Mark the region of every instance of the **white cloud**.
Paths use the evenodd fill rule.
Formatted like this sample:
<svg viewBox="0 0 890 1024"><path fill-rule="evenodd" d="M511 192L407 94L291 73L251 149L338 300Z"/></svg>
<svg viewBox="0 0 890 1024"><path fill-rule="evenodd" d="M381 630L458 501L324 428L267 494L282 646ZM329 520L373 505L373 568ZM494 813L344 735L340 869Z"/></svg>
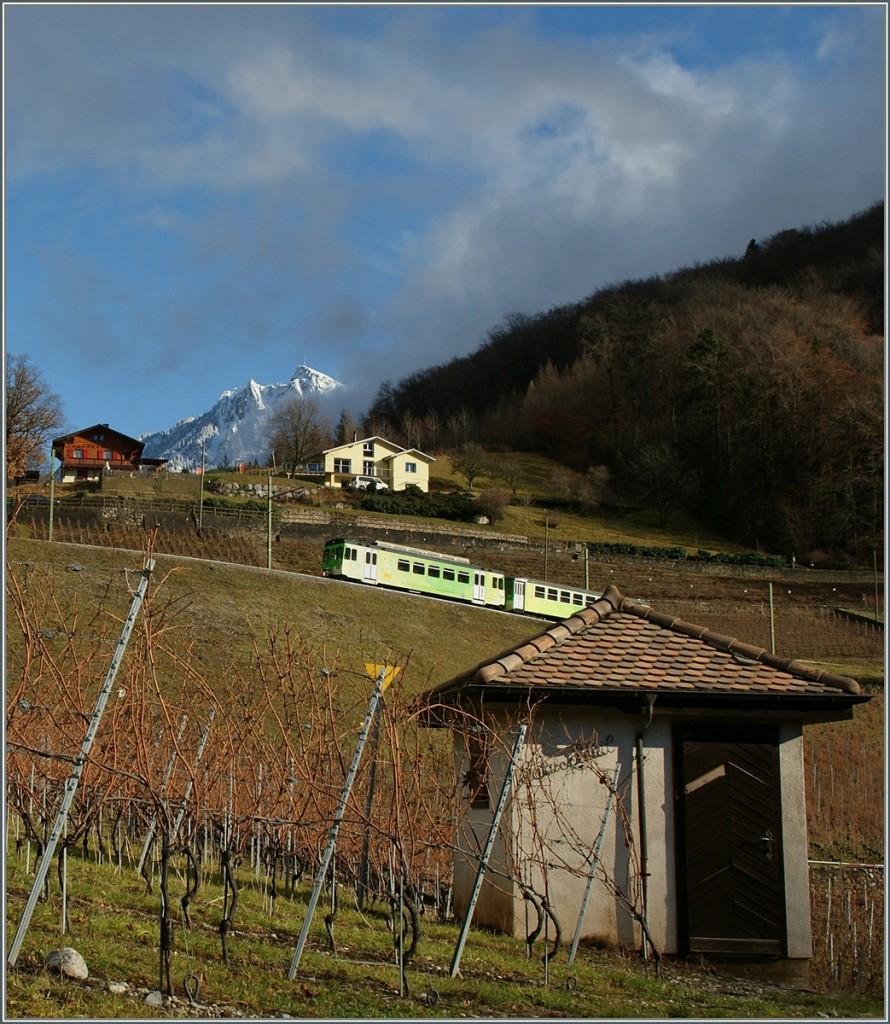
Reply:
<svg viewBox="0 0 890 1024"><path fill-rule="evenodd" d="M794 53L746 51L695 64L681 55L691 33L604 39L588 32L548 35L535 26L537 9L383 7L353 12L299 5L77 5L34 7L7 19L7 181L35 205L59 184L75 192L82 178L131 229L178 237L177 281L162 261L146 256L146 296L135 281L117 281L112 259L97 284L74 286L60 260L51 265L49 287L61 286L54 304L67 344L113 351L146 330L146 347L188 365L192 349L225 354L244 338L228 387L257 375L250 358L316 345L333 363L318 368L346 381L350 373L373 393L379 380L469 351L511 311L532 312L585 297L604 284L742 251L749 238L816 220L845 217L880 197L883 184L883 63L869 18L838 13ZM46 244L67 228L46 225Z"/></svg>

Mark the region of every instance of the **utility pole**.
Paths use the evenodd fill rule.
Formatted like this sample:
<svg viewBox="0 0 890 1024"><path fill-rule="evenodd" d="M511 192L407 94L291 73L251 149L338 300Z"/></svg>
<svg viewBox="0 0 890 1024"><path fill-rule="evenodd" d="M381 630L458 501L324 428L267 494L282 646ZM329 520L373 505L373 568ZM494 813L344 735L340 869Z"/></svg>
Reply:
<svg viewBox="0 0 890 1024"><path fill-rule="evenodd" d="M48 541L52 543L53 537L54 501L54 447L51 441L49 463L49 512Z"/></svg>
<svg viewBox="0 0 890 1024"><path fill-rule="evenodd" d="M769 629L770 637L770 652L775 654L775 630L774 611L773 588L773 583L769 581L768 586Z"/></svg>
<svg viewBox="0 0 890 1024"><path fill-rule="evenodd" d="M544 558L544 581L548 582L548 564L549 542L549 517L545 516Z"/></svg>
<svg viewBox="0 0 890 1024"><path fill-rule="evenodd" d="M272 566L272 475L268 475L267 496L267 569L271 570Z"/></svg>
<svg viewBox="0 0 890 1024"><path fill-rule="evenodd" d="M200 486L199 511L198 516L198 535L201 536L202 530L203 499L205 464L205 443L202 441L202 458L201 463Z"/></svg>

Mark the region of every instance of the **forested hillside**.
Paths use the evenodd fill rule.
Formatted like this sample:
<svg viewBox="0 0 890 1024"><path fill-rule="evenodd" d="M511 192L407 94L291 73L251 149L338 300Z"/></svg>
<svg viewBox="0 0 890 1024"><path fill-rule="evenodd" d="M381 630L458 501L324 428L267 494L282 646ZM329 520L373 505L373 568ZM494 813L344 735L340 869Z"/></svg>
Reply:
<svg viewBox="0 0 890 1024"><path fill-rule="evenodd" d="M657 509L665 516L681 505L693 510L701 521L735 541L800 555L820 549L862 558L881 545L883 524L884 204L879 203L845 222L784 231L763 241L752 239L740 256L603 289L580 302L531 316L509 315L472 354L383 385L366 418L366 428L428 451L474 443L487 447L540 452L590 476L602 490Z"/></svg>

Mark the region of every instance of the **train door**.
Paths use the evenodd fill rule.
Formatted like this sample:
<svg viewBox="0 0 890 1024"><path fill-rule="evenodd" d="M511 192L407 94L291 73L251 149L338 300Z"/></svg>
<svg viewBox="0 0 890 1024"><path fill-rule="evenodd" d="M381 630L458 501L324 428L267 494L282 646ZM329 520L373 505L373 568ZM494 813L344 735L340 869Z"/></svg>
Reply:
<svg viewBox="0 0 890 1024"><path fill-rule="evenodd" d="M475 571L473 585L473 601L476 603L484 603L485 599L485 576L483 572Z"/></svg>
<svg viewBox="0 0 890 1024"><path fill-rule="evenodd" d="M513 610L520 611L524 610L524 601L525 581L517 579L513 581L513 589L512 606Z"/></svg>
<svg viewBox="0 0 890 1024"><path fill-rule="evenodd" d="M363 582L376 584L377 580L377 551L366 548L363 575Z"/></svg>

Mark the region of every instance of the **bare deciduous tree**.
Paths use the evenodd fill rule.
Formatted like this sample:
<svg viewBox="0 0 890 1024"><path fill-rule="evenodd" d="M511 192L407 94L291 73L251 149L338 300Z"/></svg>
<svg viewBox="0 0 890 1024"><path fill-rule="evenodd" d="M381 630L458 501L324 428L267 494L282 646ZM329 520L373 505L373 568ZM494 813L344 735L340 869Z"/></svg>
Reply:
<svg viewBox="0 0 890 1024"><path fill-rule="evenodd" d="M34 363L26 355L9 355L6 366L6 443L7 477L21 476L27 467L39 465L43 460L42 450L52 434L61 428L64 422L60 400L46 385Z"/></svg>
<svg viewBox="0 0 890 1024"><path fill-rule="evenodd" d="M319 406L314 400L301 397L295 397L282 403L269 417L267 440L278 464L290 463L301 466L311 456L320 452L329 444L330 430L321 418Z"/></svg>
<svg viewBox="0 0 890 1024"><path fill-rule="evenodd" d="M478 477L491 473L491 462L487 453L480 445L473 443L467 443L462 446L452 458L452 469L466 479L468 490L472 490L473 483Z"/></svg>

